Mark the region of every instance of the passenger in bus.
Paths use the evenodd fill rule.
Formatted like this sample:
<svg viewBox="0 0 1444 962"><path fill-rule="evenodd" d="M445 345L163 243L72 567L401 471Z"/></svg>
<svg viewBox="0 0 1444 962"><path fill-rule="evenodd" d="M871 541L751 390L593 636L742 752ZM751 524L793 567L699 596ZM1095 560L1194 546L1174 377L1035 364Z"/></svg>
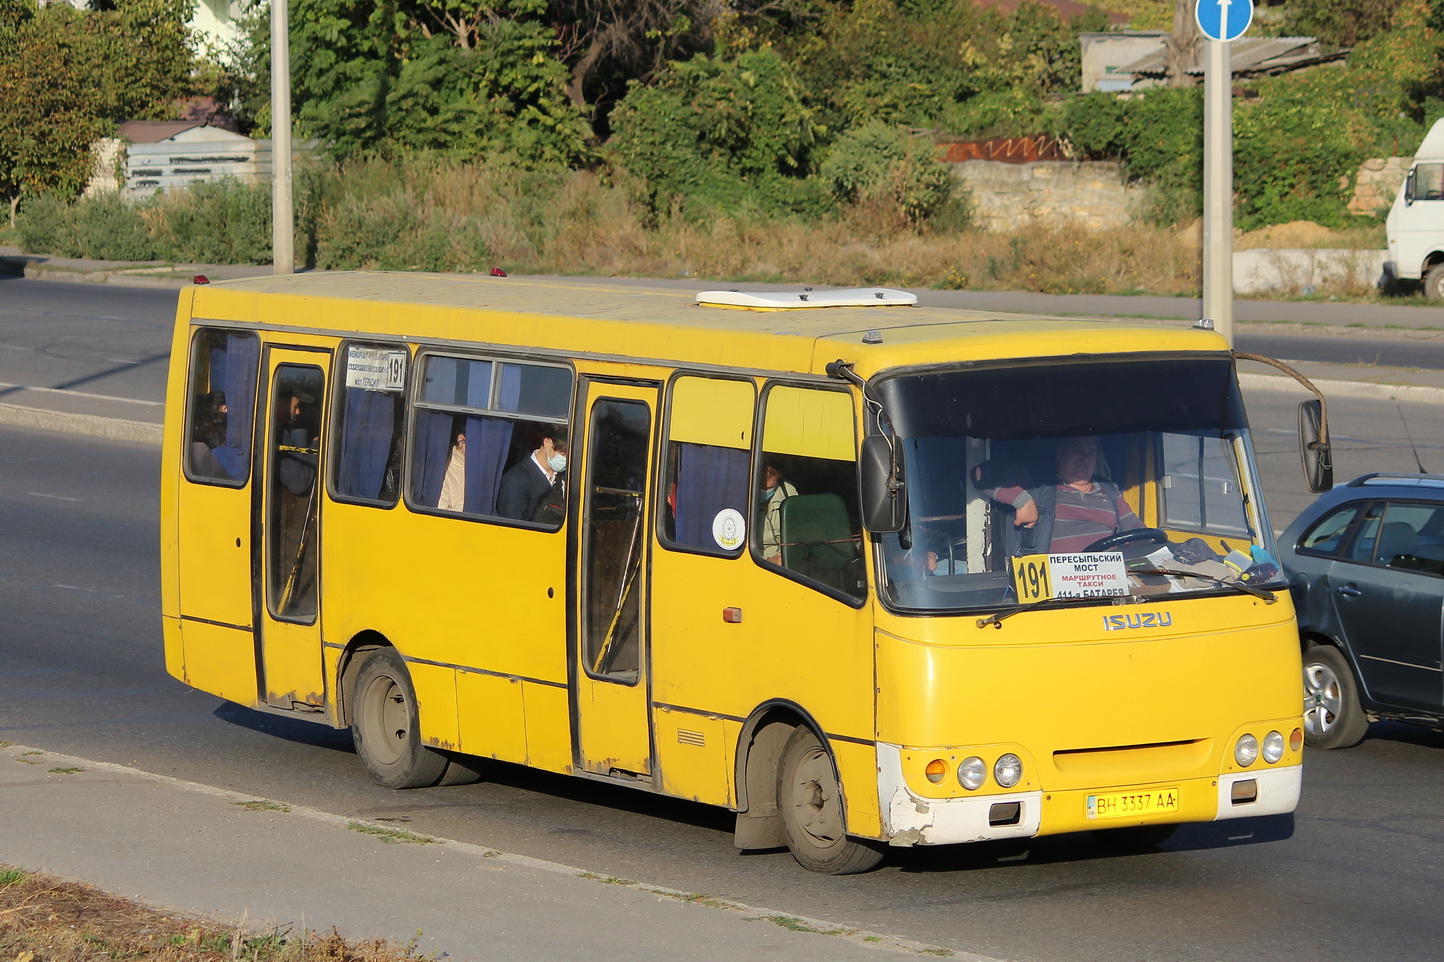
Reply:
<svg viewBox="0 0 1444 962"><path fill-rule="evenodd" d="M1055 449L1055 480L1044 484L1028 486L1019 479L1004 484L991 475L999 469L982 465L973 470L974 483L986 495L1014 509L1013 523L1017 544L1012 553L1016 555L1077 552L1108 535L1143 527L1142 523L1124 499L1118 486L1099 473L1100 454L1096 437L1061 438Z"/></svg>
<svg viewBox="0 0 1444 962"><path fill-rule="evenodd" d="M763 559L773 563L781 564L781 514L783 501L798 494L797 489L784 478L780 465L775 459L765 458L763 470L763 486L759 494L762 535L761 540Z"/></svg>
<svg viewBox="0 0 1444 962"><path fill-rule="evenodd" d="M564 435L555 433L542 438L539 446L525 459L506 471L501 477L498 488L496 512L501 517L532 522L552 491L558 474L567 468L567 442Z"/></svg>
<svg viewBox="0 0 1444 962"><path fill-rule="evenodd" d="M224 392L212 391L201 396L196 405L192 435L191 467L193 472L203 477L224 478L229 475L216 452L225 447L227 428L227 408Z"/></svg>
<svg viewBox="0 0 1444 962"><path fill-rule="evenodd" d="M275 588L278 592L281 613L299 615L314 612L316 580L316 553L314 545L314 528L316 515L315 490L319 440L310 425L308 406L315 402L315 397L297 387L291 387L282 396L283 420L277 435L276 471L279 524L276 544L285 574Z"/></svg>
<svg viewBox="0 0 1444 962"><path fill-rule="evenodd" d="M316 475L317 456L316 447L305 419L307 412L304 407L314 403L315 397L295 388L286 398L286 417L279 435L278 475L286 490L303 499L310 494Z"/></svg>
<svg viewBox="0 0 1444 962"><path fill-rule="evenodd" d="M459 512L464 510L465 482L466 437L464 432L458 432L453 439L437 506L439 509Z"/></svg>

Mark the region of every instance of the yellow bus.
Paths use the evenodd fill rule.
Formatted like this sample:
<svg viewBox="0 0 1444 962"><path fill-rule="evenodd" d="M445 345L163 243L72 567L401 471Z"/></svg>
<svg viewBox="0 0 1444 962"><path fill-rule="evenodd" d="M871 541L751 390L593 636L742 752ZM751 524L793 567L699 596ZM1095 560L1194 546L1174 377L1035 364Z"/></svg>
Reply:
<svg viewBox="0 0 1444 962"><path fill-rule="evenodd" d="M1302 741L1300 653L1229 346L1211 330L925 308L896 290L689 293L585 281L409 274L323 273L190 285L178 299L163 451L161 532L166 665L172 676L238 704L351 729L360 761L381 785L404 789L474 781L494 759L732 809L739 849L787 848L806 869L838 875L873 868L889 848L1091 831L1125 846L1157 845L1179 824L1292 812L1299 794ZM1063 485L1063 449L1084 458L1086 479Z"/></svg>

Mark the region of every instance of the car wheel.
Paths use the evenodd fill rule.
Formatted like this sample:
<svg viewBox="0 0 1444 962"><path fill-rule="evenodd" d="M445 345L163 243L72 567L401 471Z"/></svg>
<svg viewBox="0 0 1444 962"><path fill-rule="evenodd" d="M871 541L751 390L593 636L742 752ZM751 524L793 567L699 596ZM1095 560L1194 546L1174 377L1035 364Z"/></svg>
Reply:
<svg viewBox="0 0 1444 962"><path fill-rule="evenodd" d="M1423 287L1425 298L1431 300L1444 300L1444 262L1431 268L1425 276Z"/></svg>
<svg viewBox="0 0 1444 962"><path fill-rule="evenodd" d="M1303 713L1306 745L1321 749L1347 748L1360 742L1367 731L1368 721L1360 704L1357 683L1346 659L1338 649L1328 645L1316 645L1305 651L1303 658L1304 696Z"/></svg>

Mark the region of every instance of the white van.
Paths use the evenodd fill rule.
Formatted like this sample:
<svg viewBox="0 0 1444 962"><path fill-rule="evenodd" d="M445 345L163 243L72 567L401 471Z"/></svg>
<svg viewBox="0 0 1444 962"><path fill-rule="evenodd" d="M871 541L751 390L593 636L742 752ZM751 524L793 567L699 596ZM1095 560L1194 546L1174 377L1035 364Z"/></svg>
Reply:
<svg viewBox="0 0 1444 962"><path fill-rule="evenodd" d="M1394 280L1423 281L1425 296L1434 300L1444 299L1444 118L1434 123L1417 151L1403 187L1396 196L1386 221L1389 260L1385 266L1386 275Z"/></svg>

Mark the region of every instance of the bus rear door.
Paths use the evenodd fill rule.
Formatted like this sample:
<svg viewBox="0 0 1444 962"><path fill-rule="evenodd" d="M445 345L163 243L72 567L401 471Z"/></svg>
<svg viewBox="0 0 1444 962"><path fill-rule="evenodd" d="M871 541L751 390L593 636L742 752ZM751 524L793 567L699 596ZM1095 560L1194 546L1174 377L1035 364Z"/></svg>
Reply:
<svg viewBox="0 0 1444 962"><path fill-rule="evenodd" d="M573 456L580 452L579 523L577 578L577 636L573 651L578 663L572 673L576 722L576 763L581 770L601 774L651 776L651 755L646 610L649 539L651 455L658 387L583 380L586 434L581 445L573 444Z"/></svg>

